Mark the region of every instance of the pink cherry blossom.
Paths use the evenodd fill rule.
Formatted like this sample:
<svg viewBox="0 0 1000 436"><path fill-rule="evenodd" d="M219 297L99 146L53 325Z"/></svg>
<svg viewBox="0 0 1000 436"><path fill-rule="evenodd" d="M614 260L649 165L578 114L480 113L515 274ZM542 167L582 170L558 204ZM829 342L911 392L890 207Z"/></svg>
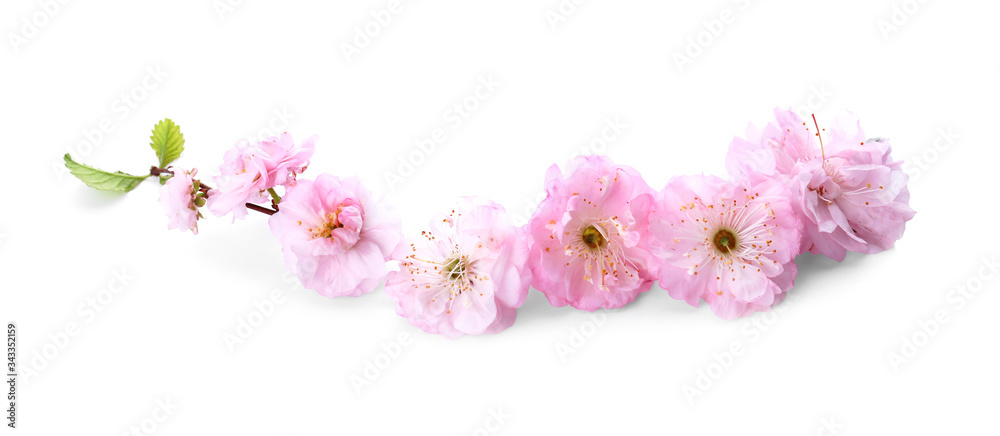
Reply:
<svg viewBox="0 0 1000 436"><path fill-rule="evenodd" d="M551 304L557 306L571 305L576 308L591 311L601 308L618 308L634 300L639 293L649 290L655 277L655 265L649 245L648 220L654 192L633 168L612 163L610 159L600 156L581 156L571 161L565 178L556 164L549 168L545 181L547 195L527 225L532 241L529 263L533 274L533 286L545 294Z"/></svg>
<svg viewBox="0 0 1000 436"><path fill-rule="evenodd" d="M279 241L287 268L296 274L304 286L328 297L343 296L357 296L373 291L386 274L386 262L393 258L393 253L401 248L401 225L399 220L387 206L375 200L357 177L341 178L322 173L315 181L301 180L287 191L280 204L280 211L269 218L269 226Z"/></svg>
<svg viewBox="0 0 1000 436"><path fill-rule="evenodd" d="M285 132L278 136L260 142L257 146L262 152L270 181L273 186L293 186L296 182L296 177L305 171L315 150L315 135L307 139L302 143L296 146L289 133Z"/></svg>
<svg viewBox="0 0 1000 436"><path fill-rule="evenodd" d="M491 201L467 198L451 213L432 218L429 231L422 232L420 237L410 245L410 254L400 262L400 271L389 273L385 289L388 295L396 301L397 313L422 330L450 337L500 332L511 326L515 320L517 308L523 304L529 289L531 274L527 267L528 245L524 229L512 226L504 209Z"/></svg>
<svg viewBox="0 0 1000 436"><path fill-rule="evenodd" d="M915 212L909 206L908 176L902 171L901 162L892 160L888 139L866 139L857 119L851 114L838 120L828 132L822 131L820 136L804 121L791 111L775 110L777 124L770 124L760 132L748 131L748 139L734 139L726 162L735 178L755 174L776 177L788 184L793 196L793 205L803 222L803 238L801 250L828 256L838 261L843 260L848 250L872 254L891 248L902 235L907 221L913 218Z"/></svg>
<svg viewBox="0 0 1000 436"><path fill-rule="evenodd" d="M196 168L190 171L178 168L174 168L172 177L161 187L159 201L168 218L168 229L192 230L194 234L198 234L197 220L201 217L197 207L205 200L198 197L194 177L197 172Z"/></svg>
<svg viewBox="0 0 1000 436"><path fill-rule="evenodd" d="M672 296L697 307L700 299L708 302L714 313L727 320L766 310L781 300L792 285L798 269L793 261L800 244L800 223L790 204L788 189L782 182L772 179L762 179L755 183L745 182L733 183L711 176L685 176L673 179L658 195L650 228L657 241L656 247L663 263L659 269L659 284Z"/></svg>
<svg viewBox="0 0 1000 436"><path fill-rule="evenodd" d="M246 203L269 203L267 190L278 186L293 187L297 175L302 173L307 167L315 149L315 136L309 138L299 145L295 144L288 132L253 144L246 140L240 140L235 147L226 152L223 163L220 167L220 176L215 178L216 188L209 193L208 208L218 217L232 212L234 219L243 219L247 214Z"/></svg>

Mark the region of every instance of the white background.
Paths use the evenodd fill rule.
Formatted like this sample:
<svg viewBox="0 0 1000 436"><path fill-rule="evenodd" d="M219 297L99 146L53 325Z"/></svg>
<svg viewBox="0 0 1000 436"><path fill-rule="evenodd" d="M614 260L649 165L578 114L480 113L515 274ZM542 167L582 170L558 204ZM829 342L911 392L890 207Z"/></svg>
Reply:
<svg viewBox="0 0 1000 436"><path fill-rule="evenodd" d="M981 434L997 432L997 285L980 266L998 252L996 191L1000 62L996 3L971 1L707 2L450 2L408 1L349 62L343 51L387 2L244 1L219 15L223 2L67 2L50 18L37 1L17 0L0 5L2 158L4 198L0 218L0 321L18 322L21 372L18 434L121 434L133 427L158 434L563 434ZM846 108L858 114L868 135L892 138L895 157L911 161L912 206L919 212L895 249L873 256L850 255L843 263L801 255L799 280L779 314L729 322L673 299L657 286L623 309L590 314L567 307L553 308L533 289L514 326L501 334L450 340L423 333L398 316L382 289L361 298L328 299L285 280L280 251L260 214L231 226L228 218L203 220L200 235L167 230L152 180L123 197L95 192L59 170L64 152L100 168L141 173L156 161L148 145L149 129L166 116L180 124L188 148L177 164L210 177L233 142L274 126L300 139L319 134L318 148L307 178L323 172L360 176L398 207L411 237L461 195L485 195L522 217L538 199L545 169L589 149L636 167L655 189L674 175L703 172L725 176L724 159L731 137L770 120L777 105L816 113L822 124ZM490 76L499 84L459 126L445 118ZM404 181L390 192L385 173L399 171L401 158L420 162ZM231 350L224 338L247 320L264 321ZM414 145L438 127L448 138L427 156ZM254 305L274 292L284 297L266 317ZM919 326L940 311L948 321L927 336ZM624 126L612 142L594 142L615 119ZM130 278L121 292L104 291L122 268ZM368 361L384 366L358 393ZM393 358L381 355L404 332L409 338ZM958 284L983 288L970 299L953 294ZM680 70L673 55L687 52L693 61ZM888 355L905 351L911 358L894 367ZM684 385L697 388L702 373L700 394L689 401ZM87 299L103 299L98 313ZM733 343L744 352L726 357ZM24 19L44 24L34 32Z"/></svg>

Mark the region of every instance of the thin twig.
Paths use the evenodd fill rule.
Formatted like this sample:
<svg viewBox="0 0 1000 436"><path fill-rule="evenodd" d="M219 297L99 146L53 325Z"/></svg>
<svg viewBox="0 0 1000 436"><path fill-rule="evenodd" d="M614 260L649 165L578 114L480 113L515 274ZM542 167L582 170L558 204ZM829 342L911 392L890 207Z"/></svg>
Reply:
<svg viewBox="0 0 1000 436"><path fill-rule="evenodd" d="M269 215L274 215L278 211L271 209L265 207L250 203L246 203L246 208Z"/></svg>
<svg viewBox="0 0 1000 436"><path fill-rule="evenodd" d="M150 175L153 176L158 176L161 174L168 174L173 175L174 173L173 171L167 168L159 168L155 166L151 166L150 171Z"/></svg>

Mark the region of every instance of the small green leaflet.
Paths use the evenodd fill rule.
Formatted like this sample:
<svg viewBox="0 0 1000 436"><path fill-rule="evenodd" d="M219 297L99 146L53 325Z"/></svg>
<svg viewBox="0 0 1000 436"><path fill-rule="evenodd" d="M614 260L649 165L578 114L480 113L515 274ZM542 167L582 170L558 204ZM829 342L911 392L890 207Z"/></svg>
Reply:
<svg viewBox="0 0 1000 436"><path fill-rule="evenodd" d="M119 172L112 173L98 169L73 161L68 153L64 155L65 165L73 175L89 186L101 190L120 192L127 192L133 189L150 175L137 176Z"/></svg>
<svg viewBox="0 0 1000 436"><path fill-rule="evenodd" d="M184 139L179 126L169 119L163 119L154 126L150 138L151 142L150 145L159 159L159 167L164 168L180 156L184 148Z"/></svg>

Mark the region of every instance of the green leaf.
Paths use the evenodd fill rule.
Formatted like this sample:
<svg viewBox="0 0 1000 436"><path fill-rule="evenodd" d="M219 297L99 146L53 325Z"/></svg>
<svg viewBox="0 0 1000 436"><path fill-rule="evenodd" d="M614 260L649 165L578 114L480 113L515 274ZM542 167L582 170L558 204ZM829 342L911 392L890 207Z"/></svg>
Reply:
<svg viewBox="0 0 1000 436"><path fill-rule="evenodd" d="M150 145L159 159L159 167L164 168L179 157L184 148L184 139L179 126L169 119L163 119L154 126L150 138L151 142Z"/></svg>
<svg viewBox="0 0 1000 436"><path fill-rule="evenodd" d="M64 157L65 164L71 173L90 187L101 190L120 192L127 192L133 189L150 175L137 176L119 172L112 173L98 169L73 161L68 152Z"/></svg>

